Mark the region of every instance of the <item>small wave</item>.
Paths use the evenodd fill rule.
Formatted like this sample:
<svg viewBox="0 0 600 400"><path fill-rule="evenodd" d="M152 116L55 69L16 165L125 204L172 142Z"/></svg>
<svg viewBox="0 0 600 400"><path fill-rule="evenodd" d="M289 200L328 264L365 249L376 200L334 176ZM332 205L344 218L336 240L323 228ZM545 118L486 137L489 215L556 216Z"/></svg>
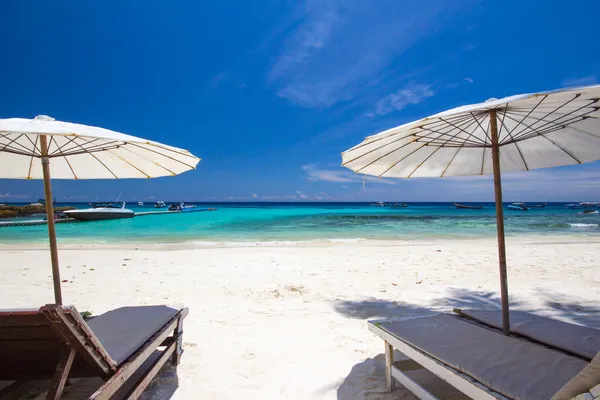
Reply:
<svg viewBox="0 0 600 400"><path fill-rule="evenodd" d="M572 227L577 228L586 228L597 227L600 225L598 224L580 223L572 223L568 224Z"/></svg>
<svg viewBox="0 0 600 400"><path fill-rule="evenodd" d="M328 242L335 243L356 243L358 242L367 240L368 239L360 238L333 238L331 239L327 239Z"/></svg>

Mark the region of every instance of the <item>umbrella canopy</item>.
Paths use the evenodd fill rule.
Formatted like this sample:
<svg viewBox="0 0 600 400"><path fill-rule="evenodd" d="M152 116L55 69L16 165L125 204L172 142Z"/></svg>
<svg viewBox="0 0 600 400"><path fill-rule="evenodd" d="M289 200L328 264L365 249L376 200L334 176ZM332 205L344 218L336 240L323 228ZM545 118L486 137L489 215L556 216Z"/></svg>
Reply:
<svg viewBox="0 0 600 400"><path fill-rule="evenodd" d="M50 180L50 163L52 167L52 179L102 179L151 178L176 175L195 168L200 160L188 151L140 138L101 128L72 123L58 121L46 116L39 116L33 119L12 118L8 119L0 119L0 178L17 179L44 179L45 198L53 274L55 301L58 305L62 303L58 257L54 222L53 201Z"/></svg>
<svg viewBox="0 0 600 400"><path fill-rule="evenodd" d="M134 178L151 178L176 175L194 168L200 160L187 151L144 139L101 128L72 123L57 121L45 116L39 116L34 119L13 118L9 119L0 119L0 152L4 153L0 159L0 177L11 179L43 179L41 164L42 157L46 156L52 160L52 179L111 179ZM47 136L47 147L42 146L41 136Z"/></svg>
<svg viewBox="0 0 600 400"><path fill-rule="evenodd" d="M358 173L383 177L415 178L494 174L503 315L503 331L509 334L508 303L501 182L500 172L528 171L533 169L585 163L600 159L600 85L592 86L513 96L502 99L491 99L483 103L460 107L393 128L365 139L362 143L342 153L342 165Z"/></svg>

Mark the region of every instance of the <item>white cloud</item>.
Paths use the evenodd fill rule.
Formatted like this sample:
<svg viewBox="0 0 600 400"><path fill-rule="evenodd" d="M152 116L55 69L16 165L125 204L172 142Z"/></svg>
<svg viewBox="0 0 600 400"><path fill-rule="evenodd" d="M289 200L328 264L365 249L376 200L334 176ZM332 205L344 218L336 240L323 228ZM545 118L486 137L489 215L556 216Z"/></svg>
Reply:
<svg viewBox="0 0 600 400"><path fill-rule="evenodd" d="M598 83L597 77L594 75L589 75L591 76L587 76L575 78L568 78L563 80L562 82L562 86L567 87L580 86L593 85Z"/></svg>
<svg viewBox="0 0 600 400"><path fill-rule="evenodd" d="M29 198L29 196L28 195L20 194L4 193L0 193L0 198L9 199L22 199Z"/></svg>
<svg viewBox="0 0 600 400"><path fill-rule="evenodd" d="M440 29L449 13L459 9L470 0L450 2L439 0L428 3L428 7L423 7L420 1L387 2L374 2L335 0L307 0L296 3L298 7L292 12L293 18L283 18L287 25L276 29L281 41L273 51L280 54L271 67L268 76L270 83L275 86L279 96L306 107L328 107L341 101L352 99L373 83L385 85L380 78L386 69L416 43Z"/></svg>
<svg viewBox="0 0 600 400"><path fill-rule="evenodd" d="M305 194L300 191L296 191L296 192L300 198L304 199L308 199L309 197Z"/></svg>
<svg viewBox="0 0 600 400"><path fill-rule="evenodd" d="M84 200L88 198L88 196L67 196L63 198L66 200Z"/></svg>
<svg viewBox="0 0 600 400"><path fill-rule="evenodd" d="M469 77L465 77L464 80L465 81L469 83L473 83L474 81L475 80Z"/></svg>
<svg viewBox="0 0 600 400"><path fill-rule="evenodd" d="M363 175L357 174L351 171L341 167L337 169L321 169L313 164L308 164L301 167L306 174L309 181L314 181L341 182L345 183L356 182L365 182L365 176ZM374 177L366 177L368 183L396 184L394 180L384 179Z"/></svg>
<svg viewBox="0 0 600 400"><path fill-rule="evenodd" d="M211 77L210 79L209 86L214 89L218 88L222 83L224 83L227 78L227 74L224 72L219 72Z"/></svg>
<svg viewBox="0 0 600 400"><path fill-rule="evenodd" d="M252 198L256 199L260 197L255 193L253 195L252 193Z"/></svg>
<svg viewBox="0 0 600 400"><path fill-rule="evenodd" d="M369 115L384 115L394 111L399 111L410 105L418 104L435 95L432 85L420 84L410 84L401 89L387 95L377 102L374 109Z"/></svg>

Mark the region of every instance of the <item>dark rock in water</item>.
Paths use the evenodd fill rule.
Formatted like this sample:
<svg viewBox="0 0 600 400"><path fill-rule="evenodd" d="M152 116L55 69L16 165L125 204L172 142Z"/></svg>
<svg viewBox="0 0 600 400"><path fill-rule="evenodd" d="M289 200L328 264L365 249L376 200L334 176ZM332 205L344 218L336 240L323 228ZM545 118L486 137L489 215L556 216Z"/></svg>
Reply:
<svg viewBox="0 0 600 400"><path fill-rule="evenodd" d="M36 214L45 214L46 212L45 206L39 204L31 205L20 206L10 205L0 205L0 219L5 218L9 218L29 216ZM75 207L67 206L63 207L55 207L54 210L56 212L63 212L67 210L75 209Z"/></svg>

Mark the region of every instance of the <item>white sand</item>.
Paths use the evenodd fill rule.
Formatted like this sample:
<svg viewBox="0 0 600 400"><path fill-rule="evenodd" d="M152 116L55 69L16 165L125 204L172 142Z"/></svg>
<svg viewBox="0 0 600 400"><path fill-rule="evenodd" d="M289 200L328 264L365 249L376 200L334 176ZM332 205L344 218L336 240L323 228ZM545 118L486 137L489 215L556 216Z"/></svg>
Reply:
<svg viewBox="0 0 600 400"><path fill-rule="evenodd" d="M499 307L496 239L402 242L377 242L239 247L197 247L187 244L164 246L123 245L118 247L62 247L60 253L62 277L65 302L97 314L119 306L165 303L183 303L191 310L184 331L184 356L176 374L169 370L162 374L166 386L154 387L146 397L185 399L380 399L413 398L402 389L391 396L383 394L382 341L367 330L365 321L370 318L422 315L432 310L448 310L454 307ZM600 327L600 238L529 238L508 239L509 285L513 307L593 326ZM30 307L53 301L47 248L34 245L0 248L2 307Z"/></svg>

